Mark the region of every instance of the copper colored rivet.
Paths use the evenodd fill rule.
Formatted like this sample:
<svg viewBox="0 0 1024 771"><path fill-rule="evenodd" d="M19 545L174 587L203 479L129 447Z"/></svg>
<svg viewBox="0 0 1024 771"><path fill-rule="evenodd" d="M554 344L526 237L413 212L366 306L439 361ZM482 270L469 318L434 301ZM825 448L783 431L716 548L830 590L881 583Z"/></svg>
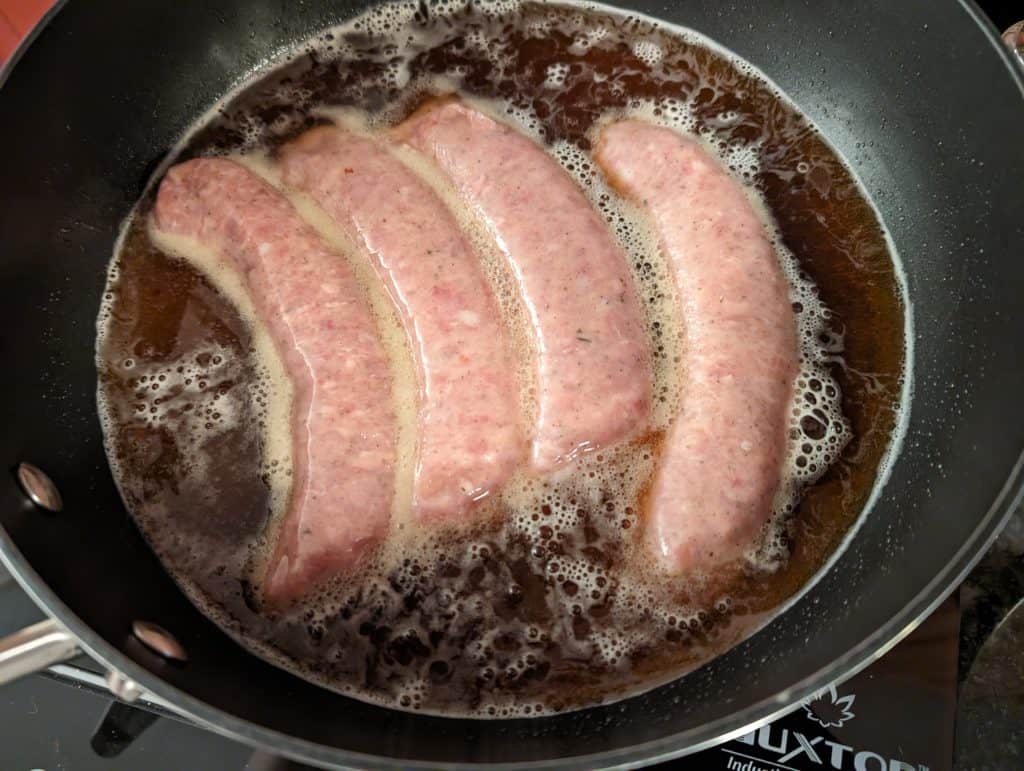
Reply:
<svg viewBox="0 0 1024 771"><path fill-rule="evenodd" d="M188 657L185 650L172 634L158 625L145 621L135 620L132 625L132 631L135 637L153 651L166 658L183 662L187 661Z"/></svg>
<svg viewBox="0 0 1024 771"><path fill-rule="evenodd" d="M62 498L56 486L47 474L33 464L26 462L21 462L17 469L17 478L26 495L37 505L45 509L55 512L61 511L63 507Z"/></svg>

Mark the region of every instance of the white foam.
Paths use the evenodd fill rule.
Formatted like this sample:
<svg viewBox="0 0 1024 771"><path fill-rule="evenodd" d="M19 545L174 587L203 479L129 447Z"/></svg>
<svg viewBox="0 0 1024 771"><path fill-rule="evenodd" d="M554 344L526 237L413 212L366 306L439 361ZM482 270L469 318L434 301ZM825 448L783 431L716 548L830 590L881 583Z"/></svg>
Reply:
<svg viewBox="0 0 1024 771"><path fill-rule="evenodd" d="M641 61L650 67L657 65L663 58L664 52L658 44L649 40L640 40L633 43L632 49L633 54Z"/></svg>
<svg viewBox="0 0 1024 771"><path fill-rule="evenodd" d="M545 88L559 89L565 85L566 79L569 73L569 63L560 62L555 64L549 65L546 71L546 76L544 84Z"/></svg>

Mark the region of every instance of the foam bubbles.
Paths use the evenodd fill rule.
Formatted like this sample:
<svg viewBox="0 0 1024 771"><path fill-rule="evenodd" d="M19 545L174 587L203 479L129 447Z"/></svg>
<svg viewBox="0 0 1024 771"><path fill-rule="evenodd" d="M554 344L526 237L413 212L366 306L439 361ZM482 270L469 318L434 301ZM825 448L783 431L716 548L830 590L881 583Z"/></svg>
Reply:
<svg viewBox="0 0 1024 771"><path fill-rule="evenodd" d="M548 66L544 84L546 88L552 88L557 89L564 86L569 72L569 64L560 62Z"/></svg>
<svg viewBox="0 0 1024 771"><path fill-rule="evenodd" d="M632 48L633 55L645 64L650 67L657 65L662 59L664 55L662 48L655 42L647 40L640 40L633 43Z"/></svg>

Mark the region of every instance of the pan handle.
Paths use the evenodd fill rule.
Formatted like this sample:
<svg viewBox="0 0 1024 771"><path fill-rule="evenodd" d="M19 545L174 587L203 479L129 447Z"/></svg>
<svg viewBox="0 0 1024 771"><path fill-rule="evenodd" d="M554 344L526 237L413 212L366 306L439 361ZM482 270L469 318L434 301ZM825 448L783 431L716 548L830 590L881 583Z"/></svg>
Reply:
<svg viewBox="0 0 1024 771"><path fill-rule="evenodd" d="M75 637L66 631L53 619L48 619L16 632L0 640L0 685L72 658L80 652Z"/></svg>

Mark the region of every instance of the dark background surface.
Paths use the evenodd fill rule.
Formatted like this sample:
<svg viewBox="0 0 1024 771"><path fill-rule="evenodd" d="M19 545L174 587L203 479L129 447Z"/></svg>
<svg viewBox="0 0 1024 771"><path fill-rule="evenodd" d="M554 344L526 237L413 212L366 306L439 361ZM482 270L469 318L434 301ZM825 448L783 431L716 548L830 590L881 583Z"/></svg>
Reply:
<svg viewBox="0 0 1024 771"><path fill-rule="evenodd" d="M978 4L986 13L1001 32L1013 24L1024 19L1024 4L1019 0L977 0Z"/></svg>

